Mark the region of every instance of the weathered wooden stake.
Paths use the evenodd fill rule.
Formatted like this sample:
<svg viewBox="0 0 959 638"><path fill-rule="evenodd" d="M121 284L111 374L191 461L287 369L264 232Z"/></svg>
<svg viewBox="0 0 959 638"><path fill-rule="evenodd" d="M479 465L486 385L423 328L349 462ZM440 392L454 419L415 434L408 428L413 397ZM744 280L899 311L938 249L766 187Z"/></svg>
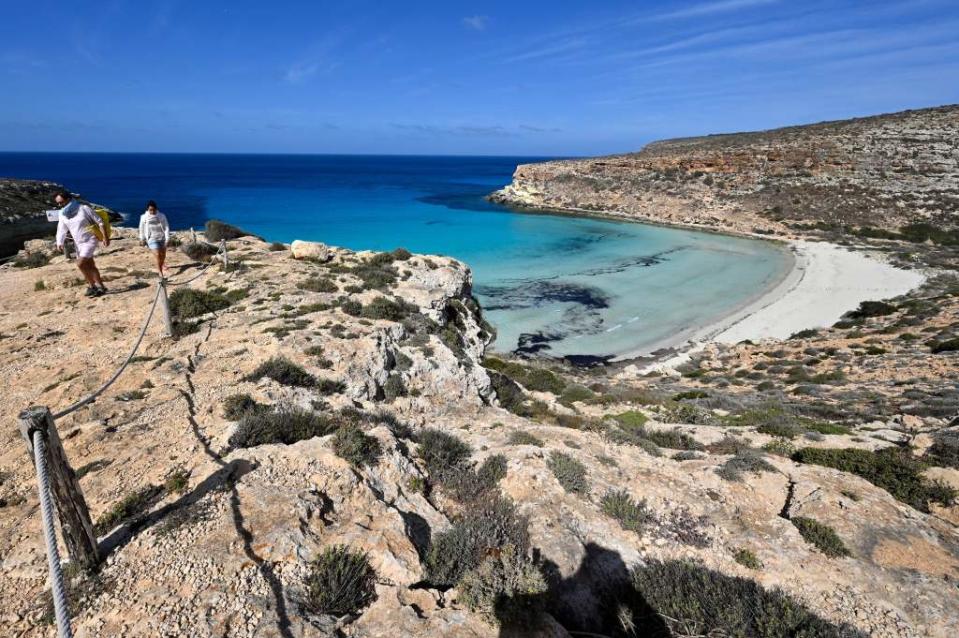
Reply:
<svg viewBox="0 0 959 638"><path fill-rule="evenodd" d="M196 233L193 227L190 228L191 235L191 239L193 244L197 244L197 240Z"/></svg>
<svg viewBox="0 0 959 638"><path fill-rule="evenodd" d="M224 271L229 271L229 259L228 257L226 240L222 238L220 244L221 250L223 263L224 267Z"/></svg>
<svg viewBox="0 0 959 638"><path fill-rule="evenodd" d="M98 547L87 505L75 473L67 460L53 417L49 409L44 406L32 406L19 414L19 426L31 456L34 454L33 433L38 431L42 433L45 439L46 461L51 490L61 524L61 528L68 553L72 562L87 569L94 567L99 561Z"/></svg>
<svg viewBox="0 0 959 638"><path fill-rule="evenodd" d="M173 331L172 319L164 279L160 277L157 284L159 288L159 307L164 326L165 336L172 337Z"/></svg>

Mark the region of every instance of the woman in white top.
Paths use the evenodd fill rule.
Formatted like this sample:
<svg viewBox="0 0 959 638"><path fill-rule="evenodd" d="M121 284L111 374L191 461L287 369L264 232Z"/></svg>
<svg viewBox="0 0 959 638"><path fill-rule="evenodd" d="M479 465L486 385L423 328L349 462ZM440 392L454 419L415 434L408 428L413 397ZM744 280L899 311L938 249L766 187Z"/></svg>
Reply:
<svg viewBox="0 0 959 638"><path fill-rule="evenodd" d="M164 265L167 244L169 240L169 226L166 216L158 210L156 202L151 200L147 203L146 210L141 216L139 223L139 238L142 245L147 245L156 257L158 271L161 277L165 277Z"/></svg>
<svg viewBox="0 0 959 638"><path fill-rule="evenodd" d="M57 250L63 251L67 232L71 235L77 247L77 266L89 285L85 296L92 297L100 296L107 291L93 257L97 246L100 241L90 229L95 226L99 228L103 238L102 243L105 247L110 245L103 222L93 211L89 205L79 203L68 191L60 191L55 197L56 204L62 207L59 212L56 239Z"/></svg>

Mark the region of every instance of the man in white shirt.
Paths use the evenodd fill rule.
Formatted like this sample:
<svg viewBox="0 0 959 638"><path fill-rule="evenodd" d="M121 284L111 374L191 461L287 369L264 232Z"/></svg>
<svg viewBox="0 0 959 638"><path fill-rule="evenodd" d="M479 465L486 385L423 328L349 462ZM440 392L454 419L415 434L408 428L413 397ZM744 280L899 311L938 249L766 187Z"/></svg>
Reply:
<svg viewBox="0 0 959 638"><path fill-rule="evenodd" d="M100 296L108 292L93 258L98 244L102 243L104 247L109 246L109 239L102 220L93 211L89 205L81 203L74 199L72 194L66 191L60 191L55 198L56 204L60 207L56 238L57 250L63 251L67 231L72 236L77 248L77 266L89 285L85 296L92 297ZM102 239L98 239L92 231L91 227L99 227Z"/></svg>

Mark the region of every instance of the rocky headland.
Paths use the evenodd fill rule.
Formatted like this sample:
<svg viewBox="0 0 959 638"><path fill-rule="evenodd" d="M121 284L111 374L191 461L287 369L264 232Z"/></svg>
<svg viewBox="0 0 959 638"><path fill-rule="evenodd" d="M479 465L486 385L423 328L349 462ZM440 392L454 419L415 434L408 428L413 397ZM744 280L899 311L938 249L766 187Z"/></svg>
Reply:
<svg viewBox="0 0 959 638"><path fill-rule="evenodd" d="M64 187L54 182L6 178L0 178L0 259L15 254L21 249L26 241L45 236L52 236L55 231L55 225L48 221L45 214L46 210L56 208L52 198ZM111 211L111 219L115 222L121 222L123 217Z"/></svg>
<svg viewBox="0 0 959 638"><path fill-rule="evenodd" d="M634 361L578 369L550 360L520 360L487 352L493 333L472 297L470 269L453 259L407 253L360 253L301 242L288 246L242 236L228 240L232 266L214 265L186 286L173 286L174 339L152 325L134 363L107 394L57 424L90 506L105 561L92 575L68 570L77 636L752 636L951 636L959 620L959 281L954 244L956 109L945 108L774 132L661 143L633 156L523 166L500 198L525 206L600 211L719 230L836 242L923 274L918 287L888 299L865 299L833 324L775 338L703 343L674 362ZM98 260L112 292L93 301L84 297L74 268L42 241L28 245L35 268L0 267L0 372L7 381L0 416L9 425L0 448L0 635L53 636L33 469L14 425L18 411L33 403L60 409L98 386L125 357L154 293L149 254L123 229ZM820 214L770 199L780 176L757 178L752 152L793 159L790 167L833 152L834 161L783 170L780 185L821 179L818 192L844 196L850 180L858 180L876 202L870 215L827 205ZM886 171L895 188L857 176L856 144L879 144L891 151L922 136L919 155L943 171ZM174 282L192 277L214 250L183 237L170 256ZM617 169L606 190L585 187L616 162L675 167L667 181L657 168ZM905 193L902 204L887 204L881 193ZM723 148L753 139L737 155Z"/></svg>

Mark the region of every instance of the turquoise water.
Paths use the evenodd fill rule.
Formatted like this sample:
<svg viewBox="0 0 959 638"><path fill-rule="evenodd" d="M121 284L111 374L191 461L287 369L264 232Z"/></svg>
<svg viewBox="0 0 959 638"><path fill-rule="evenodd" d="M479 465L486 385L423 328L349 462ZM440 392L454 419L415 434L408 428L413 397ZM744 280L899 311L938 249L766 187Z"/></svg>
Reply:
<svg viewBox="0 0 959 638"><path fill-rule="evenodd" d="M610 356L640 350L731 312L779 281L791 262L787 254L772 243L638 224L561 216L520 214L486 202L482 196L509 182L516 164L530 158L301 156L0 154L0 174L58 180L88 198L137 216L145 200L155 198L176 228L200 227L206 218L221 218L272 240L308 239L359 249L385 250L403 246L414 252L450 255L469 263L474 272L474 290L488 318L498 329L495 349L558 356L577 355Z"/></svg>

